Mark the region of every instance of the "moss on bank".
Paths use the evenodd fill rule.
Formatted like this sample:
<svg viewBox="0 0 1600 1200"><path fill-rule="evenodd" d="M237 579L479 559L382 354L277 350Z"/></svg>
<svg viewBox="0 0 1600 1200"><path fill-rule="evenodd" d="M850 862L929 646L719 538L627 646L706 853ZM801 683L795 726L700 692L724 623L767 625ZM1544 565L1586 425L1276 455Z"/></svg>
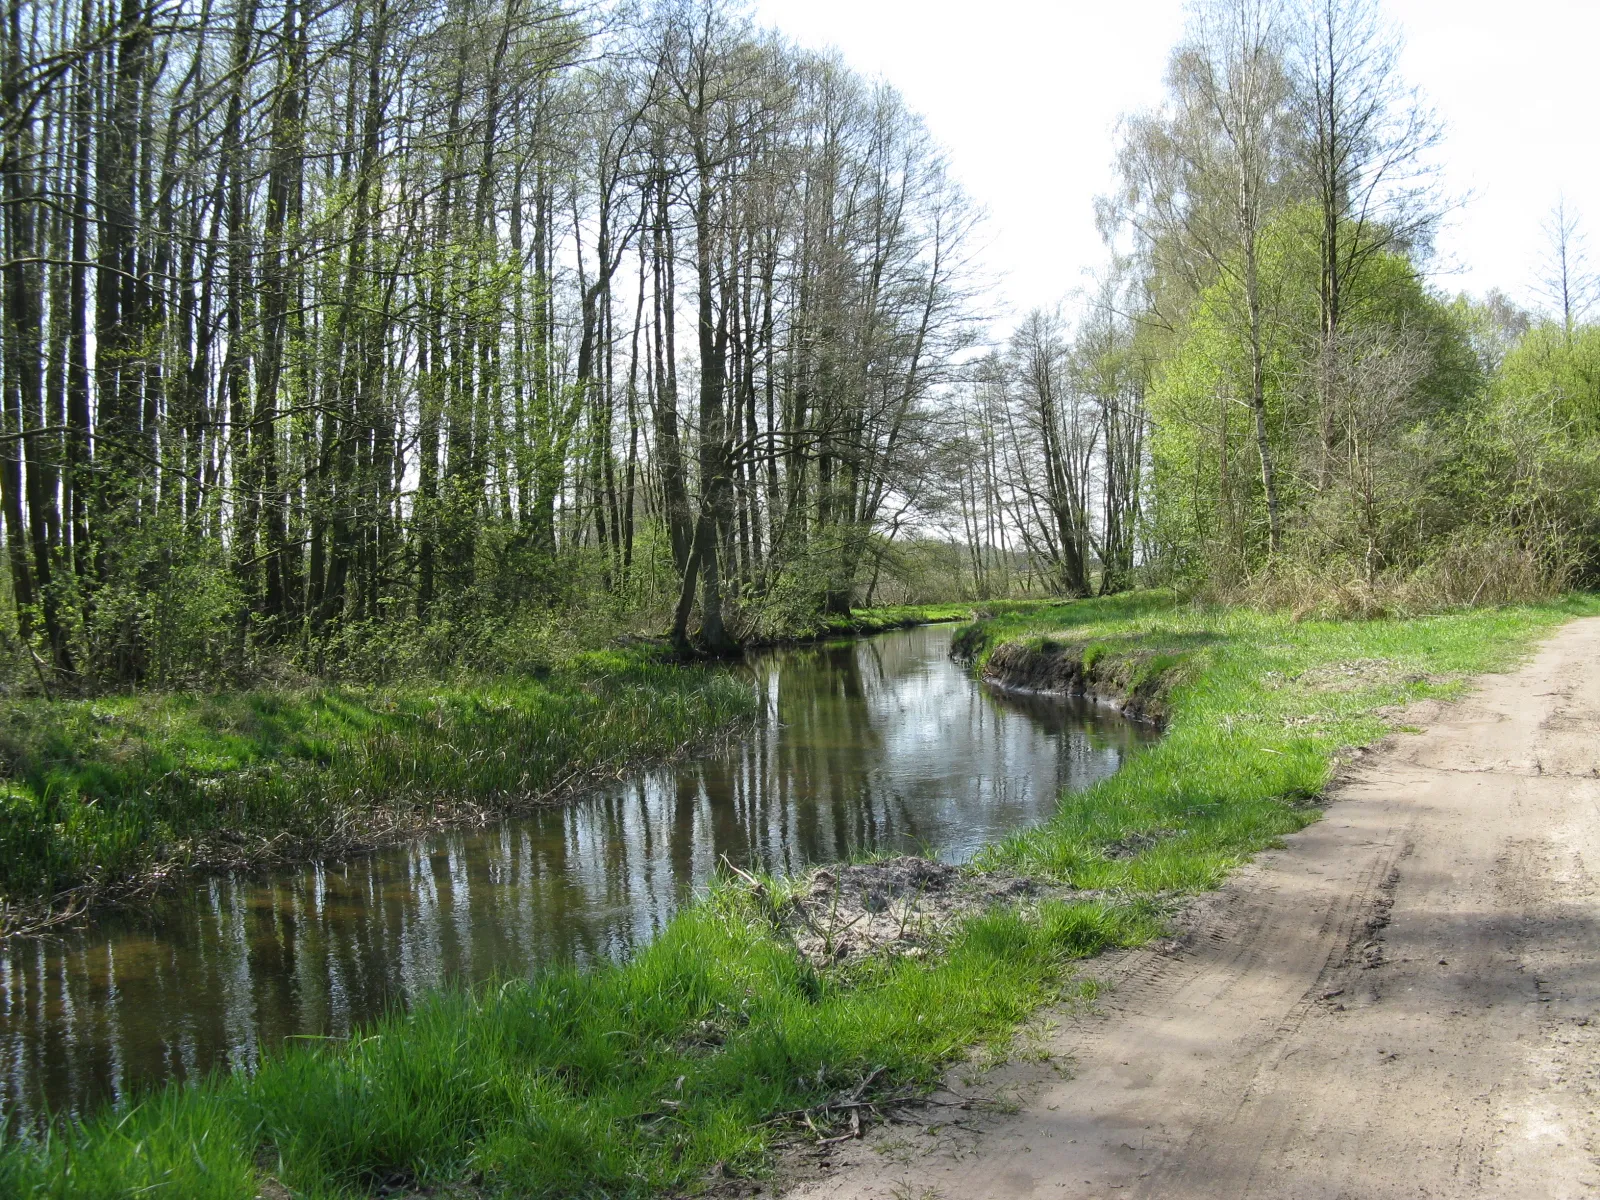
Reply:
<svg viewBox="0 0 1600 1200"><path fill-rule="evenodd" d="M381 1188L451 1187L463 1195L652 1195L699 1188L713 1168L735 1175L762 1171L773 1143L795 1136L793 1115L845 1092L925 1084L974 1043L1003 1038L1035 1008L1072 987L1069 960L1152 937L1174 896L1217 885L1230 868L1312 819L1339 749L1383 735L1398 703L1455 693L1472 673L1507 668L1540 636L1571 615L1600 612L1594 600L1359 623L1299 623L1276 613L1182 607L1150 594L996 614L964 638L981 666L1006 642L1185 649L1185 669L1169 691L1167 736L1096 787L1065 797L1054 820L989 851L990 863L1097 894L992 910L962 923L933 955L868 957L831 970L807 964L761 899L763 889L726 885L676 918L654 944L628 963L443 994L345 1044L298 1048L270 1058L257 1074L162 1090L140 1104L114 1109L45 1141L15 1143L0 1152L0 1194L101 1197L153 1194L245 1200L275 1181L306 1197L365 1196Z"/></svg>

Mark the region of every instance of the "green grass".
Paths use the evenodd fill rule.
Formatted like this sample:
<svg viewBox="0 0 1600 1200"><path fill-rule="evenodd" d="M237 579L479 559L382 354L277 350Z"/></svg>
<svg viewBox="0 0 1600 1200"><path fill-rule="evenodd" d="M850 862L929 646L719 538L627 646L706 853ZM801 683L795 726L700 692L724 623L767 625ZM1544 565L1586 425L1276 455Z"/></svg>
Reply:
<svg viewBox="0 0 1600 1200"><path fill-rule="evenodd" d="M643 651L575 653L538 677L506 677L475 685L452 683L366 688L329 686L208 693L152 693L78 701L14 700L0 707L0 905L22 906L82 885L115 887L168 870L302 855L416 825L459 804L502 809L547 795L573 781L678 750L755 711L756 699L729 675L657 662ZM806 637L867 633L970 617L969 605L875 608L816 626Z"/></svg>
<svg viewBox="0 0 1600 1200"><path fill-rule="evenodd" d="M1600 600L1577 596L1545 605L1470 610L1416 618L1342 622L1293 621L1287 614L1178 605L1163 593L1148 592L999 616L958 634L979 665L1001 644L1018 641L1069 649L1092 662L1095 656L1144 651L1143 670L1173 671L1178 681L1165 702L1168 719L1164 738L1096 787L1065 797L1054 819L987 851L986 860L1074 885L1144 896L1212 889L1235 865L1318 817L1316 805L1340 749L1372 742L1389 731L1386 708L1425 698L1453 696L1471 676L1512 667L1540 637L1571 616L1600 613Z"/></svg>
<svg viewBox="0 0 1600 1200"><path fill-rule="evenodd" d="M815 614L805 624L790 630L784 641L810 641L841 637L868 635L930 624L947 623L969 620L973 615L974 605L967 603L888 606L853 610L849 616Z"/></svg>
<svg viewBox="0 0 1600 1200"><path fill-rule="evenodd" d="M333 687L206 694L161 693L86 701L17 701L0 714L0 896L12 904L82 884L130 881L152 870L261 854L306 851L422 821L455 803L502 808L545 795L587 775L678 750L757 708L749 688L725 673L659 664L635 652L586 653L541 678L507 678L475 686L452 685L367 689Z"/></svg>
<svg viewBox="0 0 1600 1200"><path fill-rule="evenodd" d="M1070 961L1154 936L1172 896L1216 886L1234 866L1312 820L1338 750L1383 735L1397 703L1457 693L1471 675L1512 667L1537 639L1571 616L1600 613L1596 599L1359 623L1296 623L1281 614L1185 607L1151 593L1058 606L1003 610L965 637L978 659L1019 638L1085 653L1148 652L1142 660L1176 672L1166 737L1098 786L1066 797L1052 822L991 849L988 860L1106 892L1100 900L991 912L966 923L938 956L885 959L819 972L803 964L746 889L724 886L677 917L656 942L628 963L442 994L346 1043L299 1047L271 1057L258 1072L165 1091L0 1152L0 1193L60 1197L252 1197L269 1174L305 1198L368 1195L381 1183L463 1187L463 1194L489 1196L646 1196L697 1189L710 1173L760 1173L774 1143L797 1135L790 1115L876 1074L876 1087L924 1084L977 1043L1001 1043L1038 1005L1075 988Z"/></svg>
<svg viewBox="0 0 1600 1200"><path fill-rule="evenodd" d="M1068 961L1149 936L1154 921L1130 906L1049 903L1030 918L1001 910L970 921L936 961L883 958L840 972L815 972L780 938L745 888L724 887L676 919L656 942L624 966L547 972L536 979L438 995L409 1014L381 1022L352 1044L292 1049L267 1061L254 1078L237 1075L195 1087L165 1089L139 1104L113 1109L45 1140L15 1142L0 1151L0 1194L66 1197L172 1196L192 1200L248 1200L268 1173L305 1197L361 1196L387 1181L429 1186L470 1182L475 1194L498 1196L647 1196L694 1187L718 1163L725 1174L759 1173L774 1142L796 1136L797 1122L772 1118L812 1106L878 1071L898 1084L932 1082L940 1066L969 1045L1002 1036L1066 985Z"/></svg>

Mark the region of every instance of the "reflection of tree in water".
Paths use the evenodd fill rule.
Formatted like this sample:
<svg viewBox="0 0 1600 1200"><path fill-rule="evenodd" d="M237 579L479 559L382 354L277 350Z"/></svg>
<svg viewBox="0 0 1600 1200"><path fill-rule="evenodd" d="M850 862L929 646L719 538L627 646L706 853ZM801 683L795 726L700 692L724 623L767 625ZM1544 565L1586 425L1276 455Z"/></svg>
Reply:
<svg viewBox="0 0 1600 1200"><path fill-rule="evenodd" d="M1156 728L1129 721L1108 705L1081 698L1012 691L984 685L980 693L995 711L1024 714L1037 728L1058 738L1061 764L1060 776L1062 788L1071 789L1084 786L1105 773L1086 768L1095 759L1113 751L1117 764L1128 754L1159 738Z"/></svg>
<svg viewBox="0 0 1600 1200"><path fill-rule="evenodd" d="M1086 733L1104 735L1104 730L1090 731L1081 722L1097 723L1096 718L1102 712L1109 711L1103 707L1068 698L1032 693L1009 691L986 685L982 691L990 706L997 712L1011 712L1025 714L1043 730L1051 734L1062 734L1081 730Z"/></svg>
<svg viewBox="0 0 1600 1200"><path fill-rule="evenodd" d="M794 663L785 662L778 686L777 715L779 728L769 732L775 757L765 785L773 794L768 798L787 826L785 867L844 856L853 850L871 847L872 832L861 819L870 806L871 767L883 750L869 697L883 687L887 667L876 643L869 642L850 645L818 647Z"/></svg>
<svg viewBox="0 0 1600 1200"><path fill-rule="evenodd" d="M253 1063L259 1049L298 1035L344 1035L379 1013L454 978L478 979L558 961L588 963L621 956L653 934L688 893L711 877L720 856L783 871L872 849L969 848L1050 813L1058 783L1080 783L1109 772L1122 752L1146 736L1105 708L981 690L947 659L948 630L916 630L865 641L794 649L755 661L755 678L772 703L767 722L732 746L599 792L577 804L539 810L512 821L262 879L212 880L146 914L109 919L56 943L10 947L0 954L0 1096L13 1113L80 1107L165 1078L196 1078L219 1065Z"/></svg>

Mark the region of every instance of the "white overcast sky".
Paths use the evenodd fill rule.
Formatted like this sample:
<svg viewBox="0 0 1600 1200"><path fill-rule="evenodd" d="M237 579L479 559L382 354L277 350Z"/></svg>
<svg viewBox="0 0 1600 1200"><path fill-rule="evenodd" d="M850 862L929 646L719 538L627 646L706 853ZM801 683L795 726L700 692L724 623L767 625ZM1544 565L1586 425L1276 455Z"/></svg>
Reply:
<svg viewBox="0 0 1600 1200"><path fill-rule="evenodd" d="M1013 313L1062 300L1105 261L1093 218L1093 198L1108 187L1117 117L1159 100L1166 55L1183 28L1183 0L754 0L756 19L811 47L835 46L856 70L888 80L927 121L969 193L988 211L981 265L1001 279L1000 296ZM1446 189L1466 199L1441 235L1435 283L1445 291L1502 289L1528 304L1543 240L1539 227L1560 194L1583 215L1592 259L1600 258L1600 0L1387 0L1387 9L1404 33L1403 71L1445 121L1447 134L1441 155Z"/></svg>

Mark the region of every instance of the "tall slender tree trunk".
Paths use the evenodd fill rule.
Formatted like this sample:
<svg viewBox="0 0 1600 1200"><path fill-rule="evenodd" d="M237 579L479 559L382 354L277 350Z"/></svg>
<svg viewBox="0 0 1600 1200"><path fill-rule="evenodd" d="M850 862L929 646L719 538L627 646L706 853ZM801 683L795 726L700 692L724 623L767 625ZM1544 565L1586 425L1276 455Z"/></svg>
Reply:
<svg viewBox="0 0 1600 1200"><path fill-rule="evenodd" d="M1273 452L1269 435L1265 390L1265 355L1263 341L1263 317L1255 246L1253 242L1246 250L1246 282L1251 364L1251 405L1254 417L1255 434L1260 462L1264 497L1268 512L1270 553L1275 558L1283 552L1282 514Z"/></svg>

